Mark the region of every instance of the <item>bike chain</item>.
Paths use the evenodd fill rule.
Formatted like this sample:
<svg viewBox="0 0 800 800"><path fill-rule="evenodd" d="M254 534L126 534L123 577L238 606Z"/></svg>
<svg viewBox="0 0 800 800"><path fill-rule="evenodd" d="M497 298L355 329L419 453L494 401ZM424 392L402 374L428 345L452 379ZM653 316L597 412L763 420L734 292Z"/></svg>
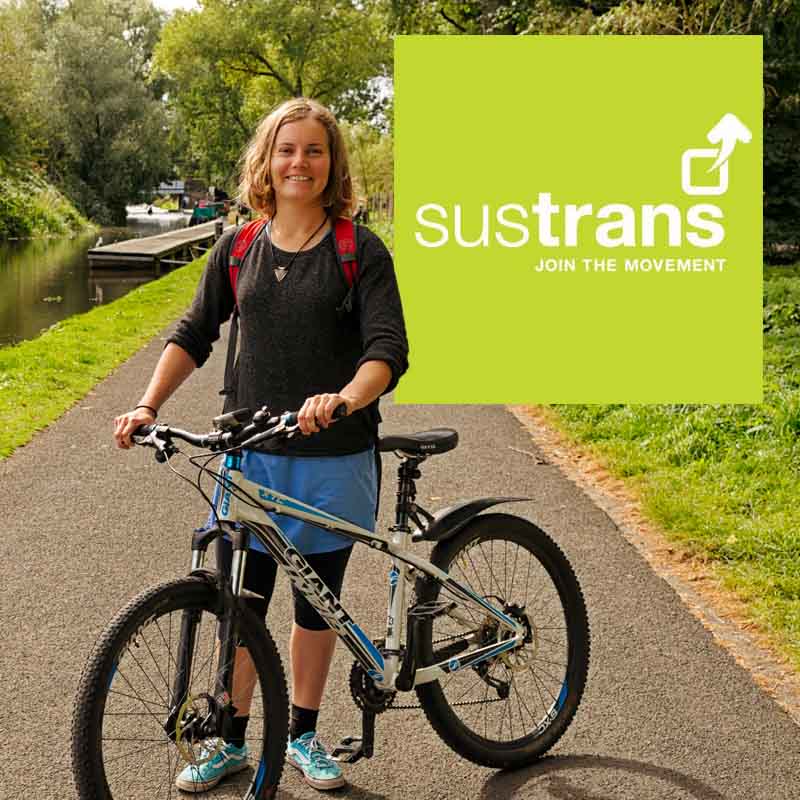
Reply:
<svg viewBox="0 0 800 800"><path fill-rule="evenodd" d="M492 699L469 701L463 701L455 703L447 703L451 707L464 706L484 704L498 702L505 702L505 700L501 698ZM388 711L421 709L423 707L419 704L404 704L396 705L393 703L384 710Z"/></svg>

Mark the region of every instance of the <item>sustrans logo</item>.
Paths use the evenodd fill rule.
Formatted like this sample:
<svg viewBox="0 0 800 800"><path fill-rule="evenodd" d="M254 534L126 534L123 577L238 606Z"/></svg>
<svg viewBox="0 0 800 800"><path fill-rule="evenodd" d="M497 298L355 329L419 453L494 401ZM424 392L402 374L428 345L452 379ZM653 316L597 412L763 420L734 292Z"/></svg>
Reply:
<svg viewBox="0 0 800 800"><path fill-rule="evenodd" d="M418 225L428 230L415 232L416 243L427 248L440 248L450 242L451 232L456 245L467 248L488 247L493 241L503 248L519 248L529 244L531 236L529 220L537 217L536 234L538 244L545 248L568 247L574 248L587 243L587 236L602 248L635 247L654 247L665 244L672 248L688 245L700 248L719 246L725 238L724 209L713 203L695 203L683 211L673 203L643 204L637 208L621 202L612 202L595 209L592 203L573 203L554 200L552 192L538 192L537 202L528 207L518 203L505 203L493 210L489 204L481 204L479 218L480 236L470 239L465 238L465 216L470 216L467 227L474 232L477 228L474 211L465 212L460 204L454 204L451 210L433 201L419 206L415 215ZM681 189L688 196L722 196L729 185L729 160L737 142L750 143L753 134L733 113L726 113L705 136L715 148L690 148L681 154ZM716 177L716 182L707 183L699 178L703 161L712 162L703 175ZM658 241L657 229L663 231L662 218L666 223L666 242ZM433 239L428 231L435 231L439 235Z"/></svg>

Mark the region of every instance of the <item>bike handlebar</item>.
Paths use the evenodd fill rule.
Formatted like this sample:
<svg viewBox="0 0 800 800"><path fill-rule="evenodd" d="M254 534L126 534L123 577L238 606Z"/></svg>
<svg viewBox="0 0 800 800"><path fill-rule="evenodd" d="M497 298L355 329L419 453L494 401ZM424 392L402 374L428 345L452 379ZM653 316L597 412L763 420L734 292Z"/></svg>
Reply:
<svg viewBox="0 0 800 800"><path fill-rule="evenodd" d="M196 447L216 452L241 447L251 446L259 442L280 436L291 437L298 428L298 412L285 412L281 415L271 416L268 408L265 407L254 413L249 423L243 427L230 430L216 430L207 434L197 434L163 424L141 425L133 433L131 438L135 444L152 447L157 450L157 458L162 461L171 456L175 451L171 439L179 439ZM343 402L333 412L333 420L338 420L347 415L347 407Z"/></svg>

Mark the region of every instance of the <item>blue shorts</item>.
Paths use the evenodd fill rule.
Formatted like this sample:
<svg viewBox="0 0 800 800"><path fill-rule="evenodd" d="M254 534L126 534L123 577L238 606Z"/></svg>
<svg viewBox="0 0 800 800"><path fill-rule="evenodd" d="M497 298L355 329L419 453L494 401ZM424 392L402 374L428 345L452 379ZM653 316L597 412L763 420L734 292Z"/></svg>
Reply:
<svg viewBox="0 0 800 800"><path fill-rule="evenodd" d="M374 532L378 485L377 466L373 449L354 454L339 456L282 456L250 450L243 451L242 470L245 478L268 487ZM333 551L352 545L352 540L285 515L269 514L299 552L305 555ZM256 539L251 539L251 548L264 553L263 547ZM214 524L212 515L207 524Z"/></svg>

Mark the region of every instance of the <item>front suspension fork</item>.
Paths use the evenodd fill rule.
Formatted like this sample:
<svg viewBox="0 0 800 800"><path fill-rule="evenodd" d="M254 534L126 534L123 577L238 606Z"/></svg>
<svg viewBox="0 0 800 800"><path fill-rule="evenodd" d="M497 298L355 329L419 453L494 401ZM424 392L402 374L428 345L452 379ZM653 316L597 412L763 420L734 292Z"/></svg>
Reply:
<svg viewBox="0 0 800 800"><path fill-rule="evenodd" d="M235 712L231 696L235 653L238 640L236 601L225 603L220 610L224 610L215 645L217 652L217 666L212 704L215 711L214 731L198 731L199 738L214 735L224 738L230 731L231 720ZM173 683L170 712L164 726L165 731L170 739L175 741L181 714L187 702L192 684L192 672L199 625L202 613L199 609L186 609L182 616L175 675ZM250 534L246 529L233 529L226 531L216 527L211 529L194 533L192 547L192 574L208 574L204 569L205 556L210 543L227 532L232 540L233 556L230 575L217 574L217 589L229 598L239 596L242 591Z"/></svg>

